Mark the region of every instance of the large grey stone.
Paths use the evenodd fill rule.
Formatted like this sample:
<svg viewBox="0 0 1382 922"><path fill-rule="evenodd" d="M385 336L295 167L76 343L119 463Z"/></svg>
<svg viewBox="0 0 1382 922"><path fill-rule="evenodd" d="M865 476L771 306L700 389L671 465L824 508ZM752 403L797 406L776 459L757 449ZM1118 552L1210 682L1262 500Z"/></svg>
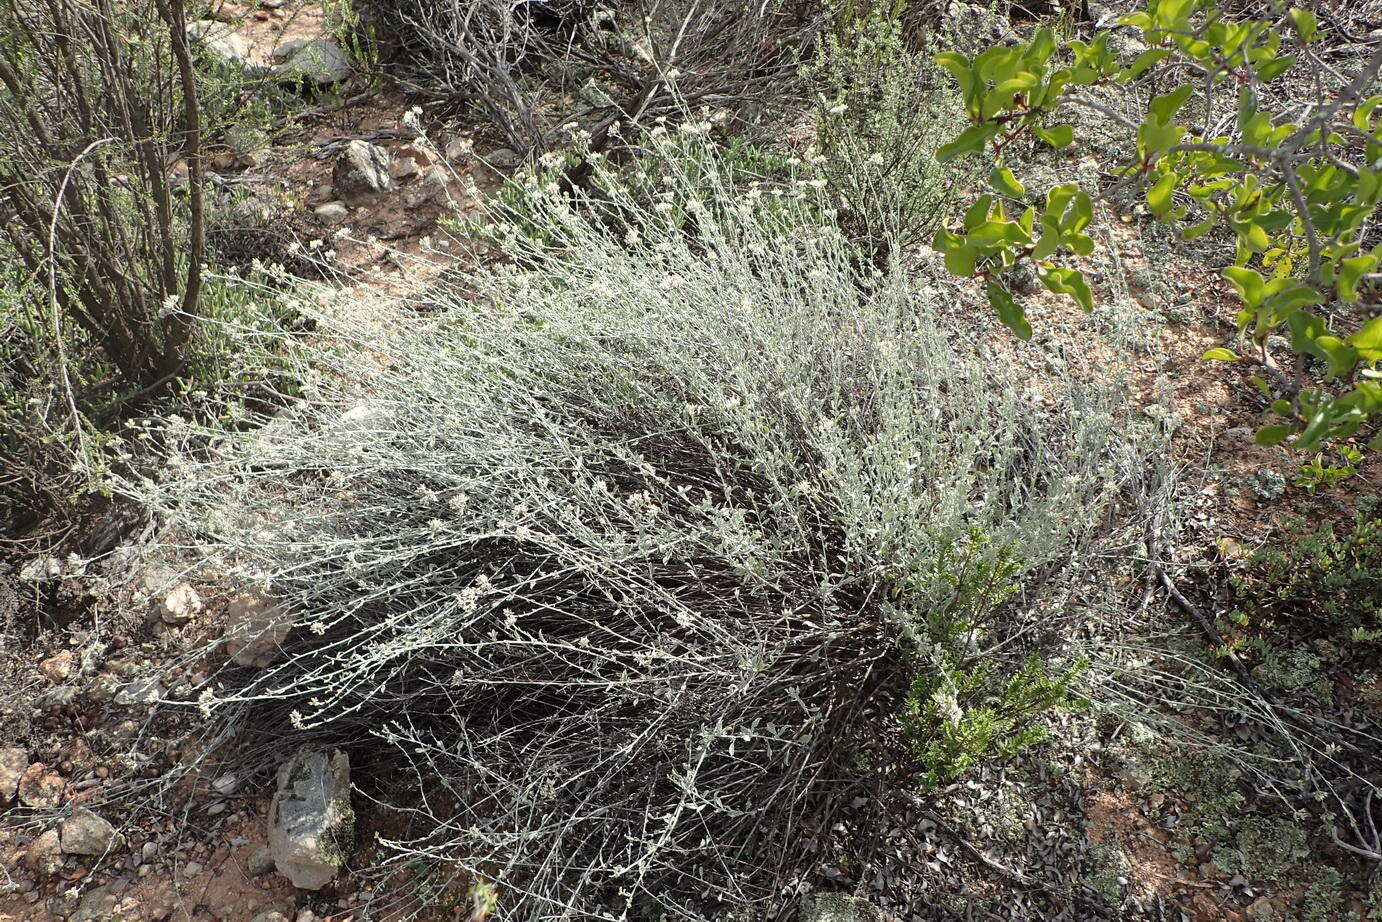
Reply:
<svg viewBox="0 0 1382 922"><path fill-rule="evenodd" d="M388 151L376 145L358 139L348 142L333 169L332 182L336 195L348 196L392 191L394 185L390 172L391 156Z"/></svg>
<svg viewBox="0 0 1382 922"><path fill-rule="evenodd" d="M132 907L123 905L125 901L122 895L129 885L126 881L118 879L109 883L91 890L84 894L73 914L69 916L67 922L105 922L118 919Z"/></svg>
<svg viewBox="0 0 1382 922"><path fill-rule="evenodd" d="M349 209L342 201L329 201L313 208L313 212L325 225L332 226L339 224L349 217Z"/></svg>
<svg viewBox="0 0 1382 922"><path fill-rule="evenodd" d="M270 804L268 823L269 846L277 869L297 887L310 890L321 889L337 875L353 845L355 817L350 798L349 762L344 752L303 749L278 768L277 790Z"/></svg>
<svg viewBox="0 0 1382 922"><path fill-rule="evenodd" d="M212 20L199 20L187 26L187 34L191 39L225 62L245 67L248 62L250 54L250 42L238 33L234 26Z"/></svg>
<svg viewBox="0 0 1382 922"><path fill-rule="evenodd" d="M344 81L352 75L353 69L348 57L335 39L328 35L300 42L289 42L279 48L276 57L281 56L283 61L272 69L276 79L294 81L302 80L317 85L326 85Z"/></svg>

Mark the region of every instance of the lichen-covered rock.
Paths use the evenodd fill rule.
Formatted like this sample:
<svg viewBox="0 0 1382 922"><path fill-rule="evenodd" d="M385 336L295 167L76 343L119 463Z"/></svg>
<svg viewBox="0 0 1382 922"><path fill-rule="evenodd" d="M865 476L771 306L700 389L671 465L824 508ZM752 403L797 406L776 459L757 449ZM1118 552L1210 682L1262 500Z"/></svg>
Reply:
<svg viewBox="0 0 1382 922"><path fill-rule="evenodd" d="M333 169L332 184L337 195L349 196L391 191L394 185L390 172L392 158L388 150L358 139L349 141Z"/></svg>
<svg viewBox="0 0 1382 922"><path fill-rule="evenodd" d="M347 55L334 38L326 35L297 43L287 43L279 51L283 58L282 63L274 68L273 73L277 79L291 81L305 81L314 85L326 85L344 81L352 75L353 68ZM290 51L285 48L288 44L294 44Z"/></svg>
<svg viewBox="0 0 1382 922"><path fill-rule="evenodd" d="M18 798L21 803L33 807L52 807L61 803L66 784L60 775L49 770L44 763L37 762L30 765L22 772L18 785Z"/></svg>
<svg viewBox="0 0 1382 922"><path fill-rule="evenodd" d="M802 917L803 922L882 922L882 915L879 909L860 898L841 894L821 894L808 901Z"/></svg>
<svg viewBox="0 0 1382 922"><path fill-rule="evenodd" d="M67 922L104 922L130 916L124 915L135 907L133 903L126 905L129 900L124 895L129 888L126 881L119 879L93 889L84 894L76 909L68 918Z"/></svg>
<svg viewBox="0 0 1382 922"><path fill-rule="evenodd" d="M291 630L291 619L283 607L274 600L256 592L245 592L232 599L228 609L228 624L223 643L233 662L238 665L257 668L264 668L276 662L282 655L281 645Z"/></svg>
<svg viewBox="0 0 1382 922"><path fill-rule="evenodd" d="M303 749L282 765L277 772L277 790L270 804L268 823L269 846L277 869L297 887L310 890L320 889L336 876L353 844L355 816L350 799L349 761L344 752Z"/></svg>

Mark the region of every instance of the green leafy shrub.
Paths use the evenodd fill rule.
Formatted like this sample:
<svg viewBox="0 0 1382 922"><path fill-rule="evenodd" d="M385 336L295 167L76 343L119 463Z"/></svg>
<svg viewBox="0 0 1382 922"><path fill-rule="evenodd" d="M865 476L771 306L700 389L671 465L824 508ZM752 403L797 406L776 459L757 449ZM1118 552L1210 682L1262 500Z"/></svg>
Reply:
<svg viewBox="0 0 1382 922"><path fill-rule="evenodd" d="M914 677L902 719L922 768L922 783L932 788L955 780L975 766L991 761L1008 759L1047 736L1039 721L1043 711L1072 703L1071 685L1079 673L1078 667L1052 676L1039 659L1030 657L1016 673L996 676L993 667L981 661L969 665L943 664L939 670L923 672Z"/></svg>
<svg viewBox="0 0 1382 922"><path fill-rule="evenodd" d="M1141 36L1140 52L1119 59L1111 30L1098 30L1091 41L1071 41L1061 50L1048 27L1015 47L992 47L973 57L947 52L936 59L957 79L971 125L939 152L943 161L986 152L998 157L1028 144L1068 147L1075 138L1071 112L1098 113L1128 132L1127 159L1112 166L1119 190L1140 190L1150 211L1190 240L1213 232L1228 235L1235 245L1234 264L1222 272L1243 302L1237 321L1248 354L1217 347L1204 355L1213 361L1253 361L1263 372L1254 378L1280 421L1260 428L1257 439L1265 446L1285 441L1309 451L1359 435L1372 415L1382 411L1382 323L1365 308L1376 301L1382 251L1369 222L1382 198L1382 96L1369 96L1382 69L1382 49L1374 49L1346 77L1327 61L1314 12L1273 3L1263 19L1239 16L1213 0L1150 0L1120 20ZM990 192L979 199L958 228L943 230L935 240L952 272L985 280L991 305L1020 337L1032 335L1024 309L1002 281L1001 270L1020 261L1032 261L1045 288L1092 310L1093 294L1072 257L1088 255L1094 242L1083 230L1093 220L1090 192L1074 184L1058 186L1037 203L1002 163L989 174ZM1310 106L1296 107L1300 90L1282 81L1297 64L1312 70ZM1120 114L1109 97L1137 100L1143 90L1153 97L1131 120ZM1289 335L1286 363L1272 355L1274 334ZM1313 474L1327 481L1351 472L1351 463Z"/></svg>
<svg viewBox="0 0 1382 922"><path fill-rule="evenodd" d="M820 171L839 200L841 225L869 250L885 256L893 246L908 247L930 237L946 219L954 190L965 182L963 171L937 162L936 151L962 123L961 102L925 53L908 50L903 40L901 19L905 4L854 0L832 0L826 5L827 27L819 38L816 58L806 70L816 97L816 121Z"/></svg>
<svg viewBox="0 0 1382 922"><path fill-rule="evenodd" d="M120 402L159 391L180 373L201 286L200 110L181 2L161 0L111 7L83 2L42 4L0 0L0 198L6 219L0 223L0 262L15 269L4 279L5 331L0 361L7 383L0 447L6 464L26 473L6 483L0 509L11 528L40 516L91 484L103 464L102 445ZM179 195L170 167L180 155L186 160L185 195Z"/></svg>
<svg viewBox="0 0 1382 922"><path fill-rule="evenodd" d="M1233 647L1250 651L1270 665L1290 654L1310 656L1319 667L1322 661L1336 665L1345 659L1363 664L1375 663L1382 652L1382 518L1377 517L1378 503L1366 502L1342 528L1330 522L1313 529L1303 521L1290 522L1277 540L1249 555L1242 569L1230 575L1234 604L1223 626Z"/></svg>
<svg viewBox="0 0 1382 922"><path fill-rule="evenodd" d="M213 667L196 693L211 722L287 748L304 736L386 754L406 784L379 793L415 820L385 844L396 861L444 859L461 873L503 880L501 911L517 919L559 910L580 917L716 917L728 903L768 915L783 908L784 883L816 861L799 834L799 817L847 788L838 779L896 762L897 716L914 674L961 664L965 674L1011 689L997 721L1025 727L1055 691L1027 662L1030 611L991 604L1041 566L1057 573L1089 547L1135 456L1110 414L1117 396L1077 374L1054 375L1035 401L1022 374L940 327L901 273L879 273L824 215L823 194L807 182L755 196L740 187L697 122L637 140L648 175L630 177L598 155L589 159L593 192L565 191L551 174L520 179L489 228L506 261L428 293L439 312L398 325L358 300L309 311L318 328L310 349L284 343L304 396L267 431L232 433L184 423L169 427L164 443L176 447L156 477L124 485L196 540L218 570L264 588L294 613L282 660L262 670ZM995 649L946 653L973 630L980 623Z"/></svg>
<svg viewBox="0 0 1382 922"><path fill-rule="evenodd" d="M0 0L0 213L0 460L0 518L7 534L20 532L46 517L72 511L80 497L100 488L113 438L130 411L214 385L225 356L216 344L240 291L212 280L206 270L205 230L214 204L201 188L203 152L228 131L255 129L268 118L270 102L248 85L243 72L196 54L186 36L184 7L179 0L144 0L121 4ZM209 314L217 315L211 327L199 325Z"/></svg>

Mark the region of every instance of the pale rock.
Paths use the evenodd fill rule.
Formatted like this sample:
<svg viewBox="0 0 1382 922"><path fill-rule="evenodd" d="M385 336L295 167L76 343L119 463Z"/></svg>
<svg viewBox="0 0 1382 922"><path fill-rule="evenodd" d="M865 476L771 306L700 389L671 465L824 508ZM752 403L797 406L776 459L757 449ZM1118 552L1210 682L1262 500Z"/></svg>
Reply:
<svg viewBox="0 0 1382 922"><path fill-rule="evenodd" d="M262 845L249 855L246 866L249 873L253 876L261 876L275 869L275 863L273 855L268 845Z"/></svg>
<svg viewBox="0 0 1382 922"><path fill-rule="evenodd" d="M248 62L251 48L249 41L238 33L232 25L211 20L199 20L188 25L186 30L189 37L195 42L199 43L207 50L226 62L243 66Z"/></svg>
<svg viewBox="0 0 1382 922"><path fill-rule="evenodd" d="M156 607L156 614L165 623L176 626L186 624L203 611L204 605L195 589L188 583L184 582L165 595Z"/></svg>
<svg viewBox="0 0 1382 922"><path fill-rule="evenodd" d="M55 557L39 557L29 561L21 568L18 575L20 580L26 582L37 583L54 581L60 578L62 574L62 563Z"/></svg>
<svg viewBox="0 0 1382 922"><path fill-rule="evenodd" d="M113 826L105 819L89 810L79 809L60 824L59 833L62 851L67 854L90 856L101 856L117 845L118 836Z"/></svg>
<svg viewBox="0 0 1382 922"><path fill-rule="evenodd" d="M63 650L39 662L39 671L53 683L61 683L72 676L74 664L74 653L70 650Z"/></svg>
<svg viewBox="0 0 1382 922"><path fill-rule="evenodd" d="M217 793L224 796L232 794L240 787L241 780L238 774L232 772L228 772L217 776L212 780L211 785L212 789Z"/></svg>
<svg viewBox="0 0 1382 922"><path fill-rule="evenodd" d="M29 765L27 752L23 748L13 747L0 748L0 802L7 802L13 800L18 790L19 784L25 770Z"/></svg>
<svg viewBox="0 0 1382 922"><path fill-rule="evenodd" d="M309 38L295 38L277 44L269 54L269 60L275 63L281 63L291 57L297 52L308 45L313 40Z"/></svg>
<svg viewBox="0 0 1382 922"><path fill-rule="evenodd" d="M167 180L170 190L176 193L186 193L190 187L190 170L186 162L180 159L170 164L167 171Z"/></svg>
<svg viewBox="0 0 1382 922"><path fill-rule="evenodd" d="M423 169L417 160L402 157L394 159L390 167L390 175L395 181L405 182L420 175Z"/></svg>
<svg viewBox="0 0 1382 922"><path fill-rule="evenodd" d="M355 815L351 804L348 757L343 752L303 749L278 768L277 788L270 805L268 820L269 845L278 871L289 879L295 887L311 890L320 889L336 876L353 844Z"/></svg>
<svg viewBox="0 0 1382 922"><path fill-rule="evenodd" d="M481 158L486 165L498 170L506 170L515 168L523 163L523 157L512 149L505 147L493 151Z"/></svg>
<svg viewBox="0 0 1382 922"><path fill-rule="evenodd" d="M329 201L315 207L312 212L326 225L333 226L340 224L349 217L349 209L342 201L335 201Z"/></svg>
<svg viewBox="0 0 1382 922"><path fill-rule="evenodd" d="M395 179L404 180L415 178L434 165L436 161L435 155L425 146L410 143L397 148L394 152L394 159L391 169L391 174Z"/></svg>
<svg viewBox="0 0 1382 922"><path fill-rule="evenodd" d="M68 917L67 922L112 922L122 918L129 918L128 912L131 907L122 905L125 901L121 894L129 886L126 881L118 879L84 893L74 913Z"/></svg>
<svg viewBox="0 0 1382 922"><path fill-rule="evenodd" d="M362 403L351 407L342 413L334 425L334 430L340 433L362 433L376 430L388 419L388 413L383 407L366 403Z"/></svg>
<svg viewBox="0 0 1382 922"><path fill-rule="evenodd" d="M79 693L79 688L69 685L56 685L35 697L32 703L34 710L43 713L54 713L73 704Z"/></svg>
<svg viewBox="0 0 1382 922"><path fill-rule="evenodd" d="M223 639L224 646L235 664L255 668L264 668L276 662L282 655L281 645L291 631L291 618L279 603L257 592L243 592L231 601L228 611L228 626Z"/></svg>
<svg viewBox="0 0 1382 922"><path fill-rule="evenodd" d="M242 11L237 7L228 3L222 3L214 6L209 12L209 18L221 23L236 23L241 19Z"/></svg>
<svg viewBox="0 0 1382 922"><path fill-rule="evenodd" d="M166 697L166 689L157 679L144 679L129 682L121 686L114 694L114 701L118 706L131 707L154 704Z"/></svg>

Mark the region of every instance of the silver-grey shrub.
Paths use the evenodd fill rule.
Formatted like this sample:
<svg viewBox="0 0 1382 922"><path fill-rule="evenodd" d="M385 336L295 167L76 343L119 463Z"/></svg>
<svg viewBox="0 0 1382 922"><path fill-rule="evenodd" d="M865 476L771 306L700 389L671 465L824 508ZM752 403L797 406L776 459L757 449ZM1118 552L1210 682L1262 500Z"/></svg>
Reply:
<svg viewBox="0 0 1382 922"><path fill-rule="evenodd" d="M284 661L262 672L223 668L206 684L200 703L211 717L294 741L310 737L389 754L395 773L383 796L412 822L387 844L399 862L420 860L498 879L505 919L709 918L732 904L755 916L787 901L809 858L802 833L861 770L896 758L897 708L912 673L936 661L934 621L953 611L967 576L1002 554L1017 555L1023 575L1062 569L1089 547L1129 466L1128 440L1113 419L1118 396L1072 374L1028 382L995 352L942 325L901 274L877 275L829 222L815 187L739 188L694 122L680 133L655 132L630 181L595 159L595 195L572 198L538 176L517 187L491 229L507 255L505 264L430 292L441 312L405 319L349 294L320 309L312 346L290 345L303 395L267 427L234 435L174 426L166 478L131 485L228 575L261 583L296 614ZM975 656L1016 656L1032 618L1018 607L968 635Z"/></svg>

